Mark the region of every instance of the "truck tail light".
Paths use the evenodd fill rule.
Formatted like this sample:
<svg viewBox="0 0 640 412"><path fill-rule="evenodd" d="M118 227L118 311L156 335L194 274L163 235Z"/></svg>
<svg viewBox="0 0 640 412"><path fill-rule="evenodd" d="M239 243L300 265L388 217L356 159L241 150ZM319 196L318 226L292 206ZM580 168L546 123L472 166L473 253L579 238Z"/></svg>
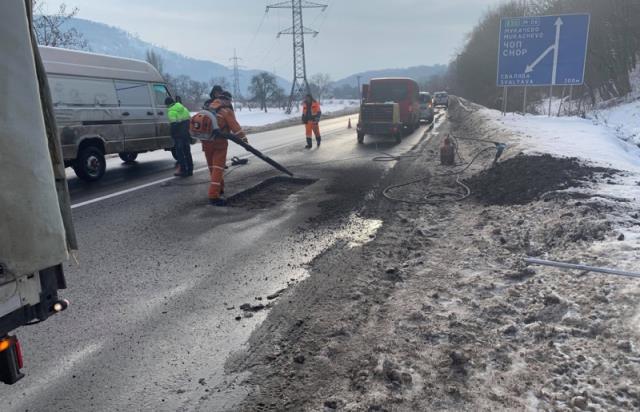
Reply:
<svg viewBox="0 0 640 412"><path fill-rule="evenodd" d="M21 348L19 342L15 336L8 336L0 339L0 382L11 385L15 383L25 376L20 371L23 366L23 360Z"/></svg>
<svg viewBox="0 0 640 412"><path fill-rule="evenodd" d="M24 367L23 356L21 348L21 344L17 338L15 338L15 348L18 366L18 369L22 369Z"/></svg>

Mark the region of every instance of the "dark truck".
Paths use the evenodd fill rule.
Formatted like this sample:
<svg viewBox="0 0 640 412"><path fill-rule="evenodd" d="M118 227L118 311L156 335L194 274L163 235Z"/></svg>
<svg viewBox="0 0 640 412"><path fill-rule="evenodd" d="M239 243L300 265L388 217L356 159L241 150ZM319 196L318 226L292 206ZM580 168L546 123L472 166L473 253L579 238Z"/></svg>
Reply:
<svg viewBox="0 0 640 412"><path fill-rule="evenodd" d="M4 2L0 22L0 56L0 80L0 94L6 103L3 107L3 121L0 130L0 225L0 383L13 384L22 378L22 355L17 337L12 334L16 329L41 322L66 308L69 303L58 297L58 290L66 287L63 266L71 251L77 249L72 222L62 151L58 140L54 114L43 64L30 29L32 0Z"/></svg>
<svg viewBox="0 0 640 412"><path fill-rule="evenodd" d="M358 143L363 143L365 135L381 135L394 137L399 143L403 135L410 133L417 129L420 124L420 109L419 86L415 80L407 78L373 78L368 85L364 85L362 93L363 100L361 106L357 132Z"/></svg>

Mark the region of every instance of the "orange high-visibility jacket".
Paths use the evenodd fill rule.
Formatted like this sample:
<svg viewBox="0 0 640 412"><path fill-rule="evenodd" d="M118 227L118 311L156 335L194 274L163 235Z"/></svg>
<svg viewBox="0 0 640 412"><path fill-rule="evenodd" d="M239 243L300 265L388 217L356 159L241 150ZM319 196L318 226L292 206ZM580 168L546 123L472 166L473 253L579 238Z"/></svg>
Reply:
<svg viewBox="0 0 640 412"><path fill-rule="evenodd" d="M318 122L320 119L321 113L321 109L320 105L318 101L314 100L311 105L311 110L309 110L309 106L307 102L304 102L303 107L303 121L307 122L311 121Z"/></svg>
<svg viewBox="0 0 640 412"><path fill-rule="evenodd" d="M247 138L237 120L230 101L222 98L216 98L210 105L211 109L215 110L219 128L225 133L232 133L241 138Z"/></svg>

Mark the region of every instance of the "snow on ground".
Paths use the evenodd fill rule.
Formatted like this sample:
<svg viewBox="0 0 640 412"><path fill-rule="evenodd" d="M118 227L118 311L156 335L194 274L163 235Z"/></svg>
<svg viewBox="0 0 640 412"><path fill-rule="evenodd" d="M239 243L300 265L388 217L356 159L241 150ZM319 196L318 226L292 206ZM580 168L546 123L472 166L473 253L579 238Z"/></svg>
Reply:
<svg viewBox="0 0 640 412"><path fill-rule="evenodd" d="M586 115L591 120L596 124L601 124L613 130L618 138L636 145L640 145L640 64L629 75L632 89L631 93L624 97L607 101L601 103L593 110Z"/></svg>
<svg viewBox="0 0 640 412"><path fill-rule="evenodd" d="M251 127L262 126L275 123L292 118L297 118L301 116L301 109L295 110L290 114L286 114L284 110L280 108L270 108L267 113L256 109L249 110L248 108L243 108L241 111L239 107L236 110L236 116L240 124ZM323 114L327 114L340 111L351 108L357 108L359 103L357 100L326 100L321 105Z"/></svg>
<svg viewBox="0 0 640 412"><path fill-rule="evenodd" d="M522 148L524 152L548 153L566 157L577 157L600 166L633 172L640 173L640 148L619 139L615 131L603 125L595 124L589 120L576 117L570 117L524 116L512 114L502 117L499 112L487 109L483 112L489 117L515 132L518 143ZM640 115L637 123L640 127Z"/></svg>
<svg viewBox="0 0 640 412"><path fill-rule="evenodd" d="M604 125L595 123L591 120L574 117L555 117L509 114L503 117L498 111L483 109L482 114L513 133L513 138L517 143L515 149L524 153L548 153L556 156L569 157L576 157L586 162L594 165L618 170L624 172L616 178L616 184L600 184L597 189L598 193L615 198L628 199L640 207L640 147L620 139L617 131ZM575 191L586 191L581 189L571 189Z"/></svg>
<svg viewBox="0 0 640 412"><path fill-rule="evenodd" d="M609 108L601 110L597 110L589 114L589 118L596 124L601 124L611 129L622 140L627 141L636 145L640 145L640 95L637 100L622 104Z"/></svg>
<svg viewBox="0 0 640 412"><path fill-rule="evenodd" d="M636 211L640 208L640 148L636 145L621 139L618 130L592 120L575 117L555 117L509 114L503 117L500 112L482 108L481 116L491 121L496 129L509 133L512 146L507 151L512 155L521 152L528 154L548 154L564 157L576 157L592 165L615 169L622 172L613 177L584 188L567 190L571 192L586 193L607 203L613 208L608 217L612 222L612 228L624 236L625 241L618 241L614 238L594 245L589 250L596 255L602 255L604 250L610 257L617 256L617 264L629 270L637 270L638 264L636 254L640 247L640 228L635 224L630 227L624 215ZM610 109L609 113L616 113L616 120L623 124L630 125L633 121L640 127L640 116L633 117L632 104L640 109L640 102L620 106Z"/></svg>

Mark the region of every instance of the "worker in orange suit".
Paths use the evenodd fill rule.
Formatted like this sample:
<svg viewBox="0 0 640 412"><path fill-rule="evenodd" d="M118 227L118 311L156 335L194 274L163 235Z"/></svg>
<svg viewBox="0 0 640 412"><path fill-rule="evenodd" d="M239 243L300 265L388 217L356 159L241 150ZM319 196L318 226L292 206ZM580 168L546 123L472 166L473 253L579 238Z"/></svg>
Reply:
<svg viewBox="0 0 640 412"><path fill-rule="evenodd" d="M306 138L307 144L305 148L310 150L312 147L312 132L316 138L317 146L320 147L321 143L321 136L319 127L319 123L321 115L321 108L319 102L313 98L311 94L307 94L303 106L303 110L302 121L306 129Z"/></svg>
<svg viewBox="0 0 640 412"><path fill-rule="evenodd" d="M210 203L215 206L225 206L226 202L222 196L224 192L224 172L226 163L228 144L228 139L219 137L213 140L202 142L203 148L209 169L211 180L208 193ZM234 134L247 143L246 136L236 119L231 100L228 95L221 86L215 85L210 94L211 99L208 109L215 113L218 124L221 134Z"/></svg>

